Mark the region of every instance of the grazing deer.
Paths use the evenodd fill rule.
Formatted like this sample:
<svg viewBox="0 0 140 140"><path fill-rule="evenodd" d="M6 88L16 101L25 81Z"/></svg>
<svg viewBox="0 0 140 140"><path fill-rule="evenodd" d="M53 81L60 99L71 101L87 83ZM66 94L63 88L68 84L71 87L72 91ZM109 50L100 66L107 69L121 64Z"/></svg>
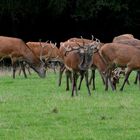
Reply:
<svg viewBox="0 0 140 140"><path fill-rule="evenodd" d="M108 65L108 69L108 73L110 73L109 71L113 69L111 68L114 68L114 66L126 67L127 68L126 71L125 77L122 87L119 89L122 91L126 82L127 82L128 78L130 74L133 70L138 70L139 72L140 68L140 56L139 58L140 53L140 49L137 48L132 46L132 45L123 44L119 43L107 43L101 47L100 52L100 53ZM110 74L109 75L110 77Z"/></svg>
<svg viewBox="0 0 140 140"><path fill-rule="evenodd" d="M29 64L30 67L42 78L44 78L46 73L45 67L44 66L44 62L36 56L36 55L22 39L12 37L0 36L0 61L4 59L5 58L11 58L13 69L13 78L15 78L16 65L17 61L21 62L24 61Z"/></svg>
<svg viewBox="0 0 140 140"><path fill-rule="evenodd" d="M124 34L117 36L113 38L113 43L119 43L123 44L130 45L133 47L135 47L139 49L140 49L140 40L136 38L133 38L135 37L131 34ZM140 76L140 71L137 71L136 77L134 83L135 84L137 84L137 82ZM139 79L139 83L140 83L140 80ZM129 83L129 81L126 82Z"/></svg>
<svg viewBox="0 0 140 140"><path fill-rule="evenodd" d="M58 55L59 57L59 51L57 47L55 46L57 45L50 42L51 43L43 42L39 41L41 42L30 42L32 41L26 43L33 52L35 53L38 58L42 57L41 58L44 62L45 63L45 67L49 67L50 62L58 61L57 60ZM26 65L28 69L28 67L26 63L23 64L25 65L21 65L21 67L20 71L22 70L24 74L25 78L27 78L27 76L25 72ZM55 70L53 67L54 71L55 71Z"/></svg>

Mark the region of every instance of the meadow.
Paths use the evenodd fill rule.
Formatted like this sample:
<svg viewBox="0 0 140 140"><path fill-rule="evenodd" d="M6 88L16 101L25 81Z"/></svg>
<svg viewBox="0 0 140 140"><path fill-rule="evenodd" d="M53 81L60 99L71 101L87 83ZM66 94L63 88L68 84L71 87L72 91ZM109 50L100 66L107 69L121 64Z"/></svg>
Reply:
<svg viewBox="0 0 140 140"><path fill-rule="evenodd" d="M96 74L96 89L97 90L93 91L91 86L91 91L92 95L88 96L86 87L83 81L82 86L78 96L71 97L71 91L65 91L65 87L66 83L65 75L63 75L62 84L59 88L58 83L58 71L55 75L53 71L48 71L45 79L39 78L37 74L33 73L26 79L22 76L16 75L16 79L12 79L11 73L0 74L0 140L140 140L140 95L139 86L133 84L135 77L135 73L131 74L130 81L131 85L126 85L123 92L119 92L119 88L122 82L121 80L116 92L112 92L110 88L108 92L104 91L104 86L97 71Z"/></svg>

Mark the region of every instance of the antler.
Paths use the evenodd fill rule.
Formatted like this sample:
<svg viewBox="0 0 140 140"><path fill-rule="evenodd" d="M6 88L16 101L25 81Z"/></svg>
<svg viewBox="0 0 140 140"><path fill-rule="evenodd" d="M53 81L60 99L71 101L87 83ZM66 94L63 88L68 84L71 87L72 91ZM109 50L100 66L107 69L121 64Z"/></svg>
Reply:
<svg viewBox="0 0 140 140"><path fill-rule="evenodd" d="M100 40L96 38L95 37L96 40L95 41L99 43L100 43Z"/></svg>
<svg viewBox="0 0 140 140"><path fill-rule="evenodd" d="M76 50L80 50L80 47L69 47L69 46L63 49L65 49L65 56L67 52L75 51Z"/></svg>
<svg viewBox="0 0 140 140"><path fill-rule="evenodd" d="M40 57L41 62L43 62L42 55L43 57L43 50L44 46L42 46L41 41L41 39L39 39L40 45L41 46Z"/></svg>
<svg viewBox="0 0 140 140"><path fill-rule="evenodd" d="M82 36L81 37L81 38L83 42L83 47L85 44L85 42Z"/></svg>
<svg viewBox="0 0 140 140"><path fill-rule="evenodd" d="M41 48L40 53L40 59L44 64L43 57L43 49L48 46L46 45L48 44L42 45L41 40L40 38L39 40ZM49 41L47 40L45 43L47 43Z"/></svg>
<svg viewBox="0 0 140 140"><path fill-rule="evenodd" d="M74 42L80 47L82 47L78 42Z"/></svg>
<svg viewBox="0 0 140 140"><path fill-rule="evenodd" d="M88 53L92 53L98 50L98 46L100 45L100 40L96 38L95 37L95 41L89 44L89 47L87 47L87 51Z"/></svg>
<svg viewBox="0 0 140 140"><path fill-rule="evenodd" d="M53 49L54 47L55 49L55 46L50 40L50 43Z"/></svg>
<svg viewBox="0 0 140 140"><path fill-rule="evenodd" d="M92 42L94 40L94 36L92 35L91 34L92 38Z"/></svg>

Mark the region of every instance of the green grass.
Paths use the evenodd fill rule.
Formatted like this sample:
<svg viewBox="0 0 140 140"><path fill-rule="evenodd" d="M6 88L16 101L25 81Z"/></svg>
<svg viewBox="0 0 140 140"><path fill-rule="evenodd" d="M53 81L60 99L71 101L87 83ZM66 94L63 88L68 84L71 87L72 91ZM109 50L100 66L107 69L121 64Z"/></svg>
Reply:
<svg viewBox="0 0 140 140"><path fill-rule="evenodd" d="M26 79L22 76L16 76L16 79L12 79L11 75L2 75L0 78L0 140L140 140L140 94L138 85L134 85L133 83L135 76L134 72L130 78L131 85L126 85L123 92L118 91L112 92L110 88L108 92L104 92L104 87L98 73L96 79L96 91L92 91L92 96L90 97L88 96L86 87L84 82L82 83L82 87L78 95L73 98L71 96L71 91L65 92L65 74L63 77L62 82L62 86L58 88L58 73L48 72L46 79L40 79L37 74L33 74ZM120 87L121 83L117 86Z"/></svg>

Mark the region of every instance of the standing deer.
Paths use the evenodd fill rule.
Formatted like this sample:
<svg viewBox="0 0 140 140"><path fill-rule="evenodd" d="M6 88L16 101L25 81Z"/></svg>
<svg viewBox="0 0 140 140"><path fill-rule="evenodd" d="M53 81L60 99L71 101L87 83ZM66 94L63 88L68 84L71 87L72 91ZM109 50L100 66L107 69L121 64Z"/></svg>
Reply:
<svg viewBox="0 0 140 140"><path fill-rule="evenodd" d="M74 96L75 92L77 95L77 82L78 74L81 73L79 74L83 77L85 76L86 85L88 90L88 94L91 95L90 88L89 90L88 77L88 70L90 67L92 63L93 52L95 48L96 48L98 43L97 42L91 43L84 45L79 44L75 42L66 42L62 44L61 45L59 49L60 49L60 53L64 62L65 67L67 71L69 71L72 75L72 96Z"/></svg>

